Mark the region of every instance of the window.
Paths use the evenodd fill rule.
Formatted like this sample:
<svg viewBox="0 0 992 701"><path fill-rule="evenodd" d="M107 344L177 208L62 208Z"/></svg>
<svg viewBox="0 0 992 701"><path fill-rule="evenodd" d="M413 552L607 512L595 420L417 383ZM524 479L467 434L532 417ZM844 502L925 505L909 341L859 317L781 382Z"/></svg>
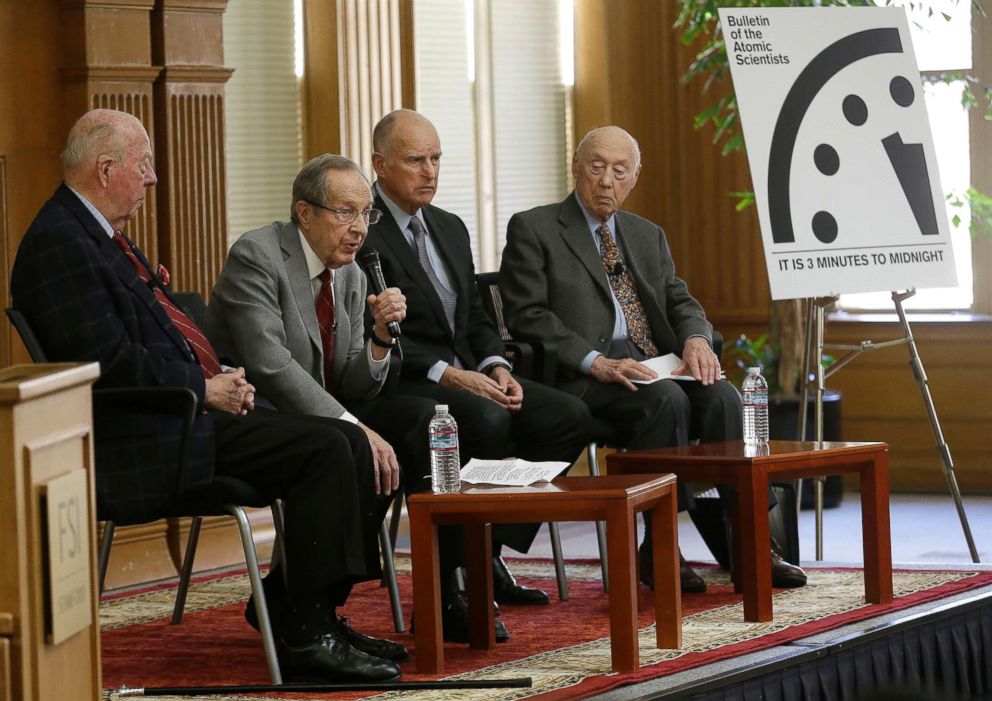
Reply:
<svg viewBox="0 0 992 701"><path fill-rule="evenodd" d="M973 67L972 26L969 1L935 0L929 3L914 2L908 13L911 34L918 64L924 79L924 92L942 186L946 194L962 195L971 186L971 143L968 112L961 105L963 81L935 82L942 74L971 71ZM923 289L903 304L906 309L929 310L970 310L974 304L972 244L969 231L970 219L967 208L953 208L947 205L948 220L957 215L961 219L957 227L951 226L951 236L957 271L958 287ZM892 308L891 295L887 292L841 295L840 305L847 309L879 310ZM906 5L910 3L900 1L891 4Z"/></svg>
<svg viewBox="0 0 992 701"><path fill-rule="evenodd" d="M225 64L236 69L226 87L226 132L229 244L247 231L280 220L288 220L293 180L301 165L302 153L298 78L298 13L293 2L271 2L267 0L240 0L228 4L224 17Z"/></svg>
<svg viewBox="0 0 992 701"><path fill-rule="evenodd" d="M462 217L471 235L476 264L479 270L496 270L504 244L507 220L516 212L564 198L567 190L568 150L568 93L572 60L570 0L539 2L531 0L418 0L414 5L416 108L434 123L439 133L443 154L438 191L433 203Z"/></svg>

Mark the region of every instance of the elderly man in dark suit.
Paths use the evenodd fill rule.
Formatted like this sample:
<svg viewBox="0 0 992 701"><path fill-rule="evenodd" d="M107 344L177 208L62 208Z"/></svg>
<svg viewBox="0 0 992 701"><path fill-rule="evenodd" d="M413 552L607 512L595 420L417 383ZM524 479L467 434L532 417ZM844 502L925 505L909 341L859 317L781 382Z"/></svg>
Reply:
<svg viewBox="0 0 992 701"><path fill-rule="evenodd" d="M357 427L333 419L285 416L253 407L254 391L241 368L223 371L212 347L197 326L177 308L166 281L122 231L141 206L146 188L156 183L148 135L136 117L112 110L95 110L83 115L71 130L63 157L65 181L43 207L21 241L12 274L13 303L28 318L48 356L55 361L97 360L102 368L98 387L168 386L192 389L201 403L193 449L193 486L209 482L214 475L232 475L250 483L267 496L287 499L286 539L289 599L277 646L285 678L316 678L334 681L381 681L399 677L399 667L381 656L393 648L349 629L334 615L355 582L380 577L375 535L385 506L376 501L368 439ZM166 473L176 454L178 427L164 421L115 427L96 421L98 504L120 506L152 517L176 496L168 491Z"/></svg>
<svg viewBox="0 0 992 701"><path fill-rule="evenodd" d="M636 183L641 167L639 147L631 135L617 126L593 129L581 141L571 161L576 190L563 201L513 215L510 221L500 271L501 290L510 328L516 336L554 342L558 349L559 387L585 401L592 415L612 424L627 449L644 449L687 444L691 432L704 442L730 440L742 437L741 403L735 388L720 379L720 363L712 348L712 328L703 310L676 273L664 233L657 225L620 209ZM637 386L633 383L658 377L638 361L668 353L679 355L682 362L673 374L690 375L697 381L664 380ZM773 579L776 586L802 586L806 579L801 569L783 561L773 548ZM703 591L706 583L682 561L682 590ZM650 547L642 546L641 578L651 585Z"/></svg>
<svg viewBox="0 0 992 701"><path fill-rule="evenodd" d="M424 116L409 110L399 110L384 117L374 128L375 207L384 213L379 223L370 227L366 244L379 250L386 282L399 288L408 300L402 340L404 355L398 391L423 396L447 405L458 422L462 460L514 456L535 460L559 460L571 463L579 455L587 439L588 413L583 403L568 394L513 376L497 331L486 315L476 286L469 232L459 217L430 204L437 187L441 153L440 140L434 127ZM495 538L494 581L496 600L506 604L547 603L546 593L517 586L498 553L503 543L525 553L534 538L537 526L499 526L493 529ZM446 582L447 602L454 600L453 581Z"/></svg>

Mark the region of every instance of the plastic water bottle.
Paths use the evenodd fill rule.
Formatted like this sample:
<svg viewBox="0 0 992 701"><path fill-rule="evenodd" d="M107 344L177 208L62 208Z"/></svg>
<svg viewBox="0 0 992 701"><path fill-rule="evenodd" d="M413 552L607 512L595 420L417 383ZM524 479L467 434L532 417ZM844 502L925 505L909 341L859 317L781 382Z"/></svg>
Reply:
<svg viewBox="0 0 992 701"><path fill-rule="evenodd" d="M432 492L437 494L460 492L460 461L457 423L452 415L448 413L448 405L435 405L435 415L429 423L429 442L431 463Z"/></svg>
<svg viewBox="0 0 992 701"><path fill-rule="evenodd" d="M743 422L744 442L746 446L758 446L767 444L769 439L768 414L768 386L766 380L761 376L759 367L749 367L742 385L743 403Z"/></svg>

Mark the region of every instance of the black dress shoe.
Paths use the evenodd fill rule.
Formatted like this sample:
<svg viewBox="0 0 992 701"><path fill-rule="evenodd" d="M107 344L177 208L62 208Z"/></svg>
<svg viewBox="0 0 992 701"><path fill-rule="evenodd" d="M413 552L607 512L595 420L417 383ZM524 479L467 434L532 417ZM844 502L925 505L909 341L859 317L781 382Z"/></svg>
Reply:
<svg viewBox="0 0 992 701"><path fill-rule="evenodd" d="M542 605L550 603L548 594L542 590L519 585L508 569L502 557L496 556L493 560L493 587L495 601L501 604L532 605Z"/></svg>
<svg viewBox="0 0 992 701"><path fill-rule="evenodd" d="M470 643L469 628L469 616L467 594L459 590L442 592L442 618L443 640L447 642ZM497 643L506 642L509 638L509 632L501 620L494 620L495 639Z"/></svg>
<svg viewBox="0 0 992 701"><path fill-rule="evenodd" d="M409 659L408 651L403 645L389 640L368 636L357 631L352 628L345 617L337 616L336 622L339 632L343 633L345 640L354 648L366 654L395 662L401 662Z"/></svg>
<svg viewBox="0 0 992 701"><path fill-rule="evenodd" d="M682 593L704 593L706 589L706 582L689 566L680 552L680 588ZM648 550L643 542L639 549L640 561L640 580L653 590L654 586L653 560L649 548Z"/></svg>
<svg viewBox="0 0 992 701"><path fill-rule="evenodd" d="M381 682L397 680L401 675L400 669L391 661L370 655L354 648L337 631L324 634L318 640L305 644L289 643L282 639L278 640L277 649L279 662L285 681L302 682Z"/></svg>
<svg viewBox="0 0 992 701"><path fill-rule="evenodd" d="M771 560L772 582L773 587L790 588L796 588L805 586L807 582L807 577L804 571L798 566L790 563L783 559L778 543L773 538L771 541Z"/></svg>

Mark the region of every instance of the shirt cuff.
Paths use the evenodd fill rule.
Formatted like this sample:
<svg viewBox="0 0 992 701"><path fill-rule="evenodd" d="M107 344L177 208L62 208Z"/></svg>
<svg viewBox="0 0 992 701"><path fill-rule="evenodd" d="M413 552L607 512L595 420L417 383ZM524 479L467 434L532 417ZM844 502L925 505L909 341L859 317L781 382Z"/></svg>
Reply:
<svg viewBox="0 0 992 701"><path fill-rule="evenodd" d="M442 376L449 365L450 364L442 360L438 360L428 371L427 378L435 383L439 383Z"/></svg>
<svg viewBox="0 0 992 701"><path fill-rule="evenodd" d="M337 418L340 420L345 421L354 424L359 424L359 419L355 416L346 410L345 410L343 414Z"/></svg>
<svg viewBox="0 0 992 701"><path fill-rule="evenodd" d="M480 362L477 367L477 372L482 372L484 369L494 365L501 365L511 370L512 370L512 366L503 356L489 356Z"/></svg>
<svg viewBox="0 0 992 701"><path fill-rule="evenodd" d="M596 358L600 357L603 354L598 351L592 349L583 359L580 364L579 369L583 374L590 375L592 365Z"/></svg>
<svg viewBox="0 0 992 701"><path fill-rule="evenodd" d="M388 371L391 353L387 352L384 358L380 359L375 359L372 354L372 344L370 342L366 344L366 349L370 373L372 378L376 381L381 381Z"/></svg>

